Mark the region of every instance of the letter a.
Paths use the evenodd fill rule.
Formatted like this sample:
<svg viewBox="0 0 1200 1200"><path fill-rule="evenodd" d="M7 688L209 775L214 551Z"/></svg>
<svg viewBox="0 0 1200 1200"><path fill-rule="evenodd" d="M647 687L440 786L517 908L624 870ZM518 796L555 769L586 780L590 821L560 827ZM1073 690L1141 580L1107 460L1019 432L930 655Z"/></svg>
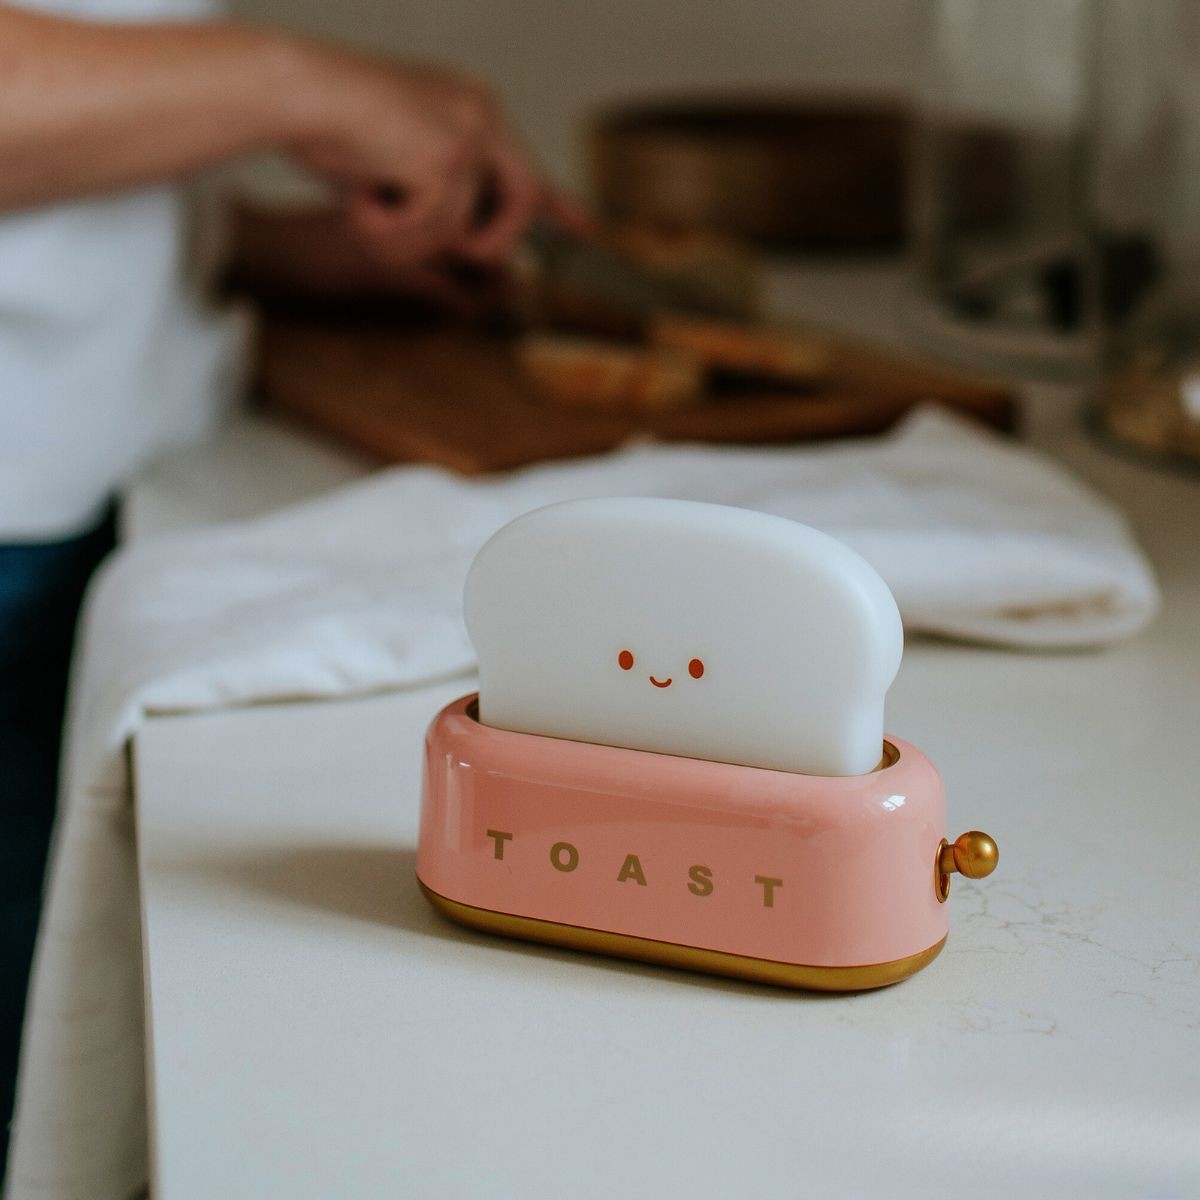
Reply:
<svg viewBox="0 0 1200 1200"><path fill-rule="evenodd" d="M618 882L625 882L632 878L641 886L646 886L647 882L639 859L636 854L627 854L623 865L618 875Z"/></svg>

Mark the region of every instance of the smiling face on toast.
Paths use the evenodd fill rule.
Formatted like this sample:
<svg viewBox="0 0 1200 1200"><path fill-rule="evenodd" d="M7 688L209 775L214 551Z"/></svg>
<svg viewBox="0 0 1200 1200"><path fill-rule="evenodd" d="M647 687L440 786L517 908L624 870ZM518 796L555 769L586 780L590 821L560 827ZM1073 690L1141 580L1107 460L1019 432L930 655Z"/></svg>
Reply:
<svg viewBox="0 0 1200 1200"><path fill-rule="evenodd" d="M612 499L568 502L532 512L505 527L480 551L468 579L464 610L480 665L480 717L488 725L524 732L804 773L843 775L869 772L881 758L883 697L898 667L902 638L895 602L874 570L845 546L796 522L746 510L674 500Z"/></svg>
<svg viewBox="0 0 1200 1200"><path fill-rule="evenodd" d="M632 651L624 648L617 656L617 663L622 671L632 671L636 662L636 658ZM688 673L692 679L698 680L703 676L704 668L702 660L698 658L692 658L688 664ZM674 680L670 675L661 681L652 674L647 677L652 685L660 689L670 687Z"/></svg>

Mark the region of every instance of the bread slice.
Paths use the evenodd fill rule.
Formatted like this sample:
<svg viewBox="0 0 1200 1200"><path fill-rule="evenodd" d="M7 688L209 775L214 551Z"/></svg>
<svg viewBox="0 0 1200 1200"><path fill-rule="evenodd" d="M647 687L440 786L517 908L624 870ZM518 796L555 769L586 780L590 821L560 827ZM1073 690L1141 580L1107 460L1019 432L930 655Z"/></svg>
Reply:
<svg viewBox="0 0 1200 1200"><path fill-rule="evenodd" d="M830 356L826 347L816 340L787 330L719 321L676 314L662 314L651 323L647 337L651 346L685 355L697 360L712 374L768 382L809 384L825 378L830 370Z"/></svg>
<svg viewBox="0 0 1200 1200"><path fill-rule="evenodd" d="M632 346L596 339L548 334L531 334L520 340L515 351L520 368L544 398L566 406L643 411L681 408L698 402L703 396L703 367L693 356L666 348Z"/></svg>

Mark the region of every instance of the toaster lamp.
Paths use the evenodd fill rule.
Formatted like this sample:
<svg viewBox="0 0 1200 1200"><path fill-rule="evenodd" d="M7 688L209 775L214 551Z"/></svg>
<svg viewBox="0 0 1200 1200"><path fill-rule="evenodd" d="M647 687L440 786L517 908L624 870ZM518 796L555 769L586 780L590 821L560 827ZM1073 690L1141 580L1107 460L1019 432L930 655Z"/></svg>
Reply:
<svg viewBox="0 0 1200 1200"><path fill-rule="evenodd" d="M997 863L996 844L977 830L947 841L944 790L937 769L919 748L883 732L884 698L899 666L903 639L896 603L876 571L848 547L795 521L748 510L677 500L623 498L572 501L533 511L504 527L479 551L468 577L463 608L479 662L479 693L458 699L435 716L426 739L417 875L433 907L460 924L518 938L796 988L849 992L895 983L933 961L946 941L951 876L987 876Z"/></svg>

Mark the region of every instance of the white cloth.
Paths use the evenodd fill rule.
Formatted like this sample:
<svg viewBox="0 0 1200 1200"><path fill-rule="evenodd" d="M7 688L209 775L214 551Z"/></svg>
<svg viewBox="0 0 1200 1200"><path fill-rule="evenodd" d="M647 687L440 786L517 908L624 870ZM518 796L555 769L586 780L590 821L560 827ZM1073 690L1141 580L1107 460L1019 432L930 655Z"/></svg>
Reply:
<svg viewBox="0 0 1200 1200"><path fill-rule="evenodd" d="M198 437L213 427L238 382L243 327L238 316L208 311L203 303L204 270L188 249L202 211L182 189L164 186L50 206L0 217L0 541L56 539L74 533L96 519L117 488L159 450ZM92 19L196 18L213 10L206 0L25 0L24 5Z"/></svg>
<svg viewBox="0 0 1200 1200"><path fill-rule="evenodd" d="M259 520L151 539L123 550L104 573L88 604L73 692L65 781L49 900L42 928L27 1026L9 1199L123 1200L146 1176L139 934L124 747L146 714L269 700L336 696L417 685L473 670L473 653L460 619L461 587L473 553L497 527L530 508L574 496L641 494L714 500L773 511L824 528L860 550L892 585L908 628L1025 647L1091 646L1134 633L1152 619L1158 600L1153 576L1117 514L1046 460L934 410L919 412L889 437L806 449L762 450L637 446L600 458L541 466L486 481L465 480L431 467L397 468L316 501Z"/></svg>

